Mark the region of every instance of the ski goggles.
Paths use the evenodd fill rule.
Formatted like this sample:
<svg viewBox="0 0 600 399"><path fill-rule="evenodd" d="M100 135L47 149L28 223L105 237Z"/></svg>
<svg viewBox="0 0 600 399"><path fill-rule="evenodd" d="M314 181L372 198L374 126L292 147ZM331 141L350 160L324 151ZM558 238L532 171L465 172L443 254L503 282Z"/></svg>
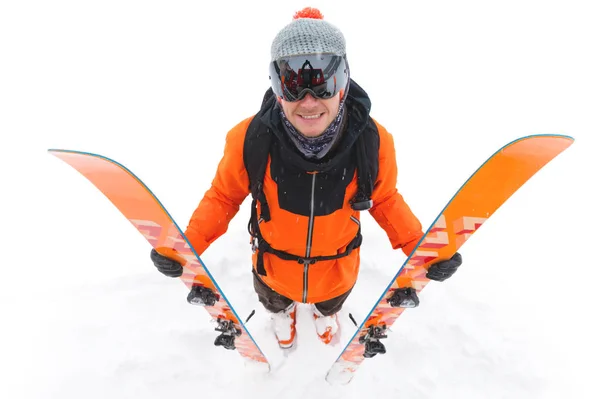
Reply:
<svg viewBox="0 0 600 399"><path fill-rule="evenodd" d="M299 101L307 94L319 99L328 99L333 97L347 86L349 79L349 69L345 56L338 56L330 54L316 54L314 55L300 55L280 58L270 63L270 78L273 91L277 96L290 102Z"/></svg>

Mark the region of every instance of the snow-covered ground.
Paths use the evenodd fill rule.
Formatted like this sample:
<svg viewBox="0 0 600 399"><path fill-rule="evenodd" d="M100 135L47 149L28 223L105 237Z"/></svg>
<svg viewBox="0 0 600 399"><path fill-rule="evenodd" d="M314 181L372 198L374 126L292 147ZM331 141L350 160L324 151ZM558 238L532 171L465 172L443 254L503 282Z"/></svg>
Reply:
<svg viewBox="0 0 600 399"><path fill-rule="evenodd" d="M595 1L547 1L311 2L254 1L250 2L82 1L9 1L0 3L0 104L1 162L0 389L1 398L173 398L231 396L270 398L353 398L386 395L410 398L600 398L597 385L599 280L598 239L600 100L600 12ZM276 346L252 288L246 223L249 213L247 202L227 231L202 257L242 317L257 310L248 327L275 367L267 376L245 366L237 354L212 346L215 334L204 310L186 304L184 285L158 274L149 260L149 245L95 188L63 163L44 152L48 148L65 148L100 153L122 162L146 182L183 228L213 178L227 129L257 111L268 83L267 72L271 39L295 11L307 5L316 6L345 33L353 78L372 96L372 115L395 135L401 192L426 228L466 177L500 146L522 136L541 132L573 135L577 142L524 185L463 247L464 265L450 281L430 284L421 294L421 307L403 313L387 340L388 354L366 361L350 385L332 388L323 378L341 347L326 347L317 341L307 307L300 308L298 349L285 357ZM365 214L362 274L341 315L344 343L354 332L348 313L361 320L406 257L391 248L383 231Z"/></svg>

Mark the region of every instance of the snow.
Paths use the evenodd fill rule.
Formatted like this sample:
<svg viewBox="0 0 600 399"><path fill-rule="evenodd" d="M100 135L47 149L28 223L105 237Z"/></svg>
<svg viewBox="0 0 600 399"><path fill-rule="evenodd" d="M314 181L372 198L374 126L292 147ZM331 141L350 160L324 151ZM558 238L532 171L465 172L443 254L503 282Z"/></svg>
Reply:
<svg viewBox="0 0 600 399"><path fill-rule="evenodd" d="M242 317L257 311L247 326L274 365L269 375L245 364L238 354L212 346L215 334L205 311L187 304L184 285L158 274L149 260L149 245L99 192L69 167L44 151L51 147L95 152L115 159L133 170L155 193L183 228L210 183L223 149L225 132L239 121L257 111L268 83L267 65L272 37L305 2L258 1L246 2L146 2L129 0L96 2L58 1L3 2L0 6L0 129L4 151L1 162L0 393L1 398L165 398L221 395L268 398L352 398L387 395L411 398L597 398L598 318L598 205L600 110L599 6L593 1L444 1L375 3L319 1L312 3L346 34L352 76L373 98L372 115L395 135L399 171L398 188L426 227L463 182L494 150L518 137L542 132L575 136L576 143L533 177L461 249L465 264L451 280L431 284L422 292L420 307L406 311L394 326L386 343L388 353L365 362L350 385L332 387L324 381L325 373L353 331L348 312L360 322L405 257L391 248L384 233L369 216L363 217L362 267L358 282L341 315L342 339L337 347L325 347L315 335L309 308L303 305L298 312L298 349L285 356L277 347L252 288L246 223L249 214L247 201L226 232L202 257Z"/></svg>

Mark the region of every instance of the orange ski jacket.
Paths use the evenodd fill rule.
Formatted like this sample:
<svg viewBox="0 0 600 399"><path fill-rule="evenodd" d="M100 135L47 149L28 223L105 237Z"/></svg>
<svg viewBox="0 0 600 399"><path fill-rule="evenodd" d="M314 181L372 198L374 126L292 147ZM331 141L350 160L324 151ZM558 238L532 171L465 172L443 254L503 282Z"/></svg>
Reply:
<svg viewBox="0 0 600 399"><path fill-rule="evenodd" d="M224 152L211 186L194 212L185 233L198 254L203 253L210 244L226 232L229 223L238 211L241 204L250 193L249 178L243 160L244 141L248 127L253 118L260 118L272 131L276 139L268 161L264 179L263 190L270 210L271 220L259 225L261 235L271 247L300 257L330 256L345 252L346 247L358 234L360 223L360 212L351 209L350 202L357 190L356 163L350 150L356 141L356 137L366 128L377 129L379 136L379 167L372 194L373 207L368 211L385 231L394 249L402 249L406 255L411 253L423 235L421 225L396 188L397 176L396 156L392 135L369 116L370 102L366 93L352 80L346 101L347 118L340 142L325 163L315 164L304 159L286 138L276 106L263 107L256 116L245 119L228 132ZM266 276L259 276L267 285L280 294L297 302L316 303L331 299L349 291L354 285L358 276L360 248L356 248L348 256L306 264L284 259L270 253L264 253L263 262ZM257 256L254 252L253 263L256 274Z"/></svg>

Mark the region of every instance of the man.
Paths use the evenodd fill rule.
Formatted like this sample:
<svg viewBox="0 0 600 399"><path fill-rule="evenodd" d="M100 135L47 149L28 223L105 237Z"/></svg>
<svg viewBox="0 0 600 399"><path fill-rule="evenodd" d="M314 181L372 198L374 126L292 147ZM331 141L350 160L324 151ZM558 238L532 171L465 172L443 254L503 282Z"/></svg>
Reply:
<svg viewBox="0 0 600 399"><path fill-rule="evenodd" d="M344 37L336 27L325 21L318 10L308 8L296 13L293 21L281 30L272 42L270 72L271 88L266 94L258 114L241 122L228 133L224 153L211 187L192 216L185 234L199 255L203 253L210 244L223 234L245 198L252 192L254 199L249 229L253 239L253 261L254 287L260 301L271 314L276 335L281 348L290 348L295 342L296 303L311 303L318 337L326 344L330 343L338 330L337 314L353 288L359 271L360 211L367 209L387 234L394 249L402 249L408 256L423 236L421 225L396 189L397 174L396 157L392 136L369 116L370 101L366 93L350 78ZM440 281L452 275L462 261L457 253L452 259L438 263L429 269L428 277ZM179 276L183 272L180 264L153 251L152 258L157 268L168 276ZM257 183L252 181L254 166L261 163L263 157L265 165ZM261 144L260 137L268 137L267 144Z"/></svg>

